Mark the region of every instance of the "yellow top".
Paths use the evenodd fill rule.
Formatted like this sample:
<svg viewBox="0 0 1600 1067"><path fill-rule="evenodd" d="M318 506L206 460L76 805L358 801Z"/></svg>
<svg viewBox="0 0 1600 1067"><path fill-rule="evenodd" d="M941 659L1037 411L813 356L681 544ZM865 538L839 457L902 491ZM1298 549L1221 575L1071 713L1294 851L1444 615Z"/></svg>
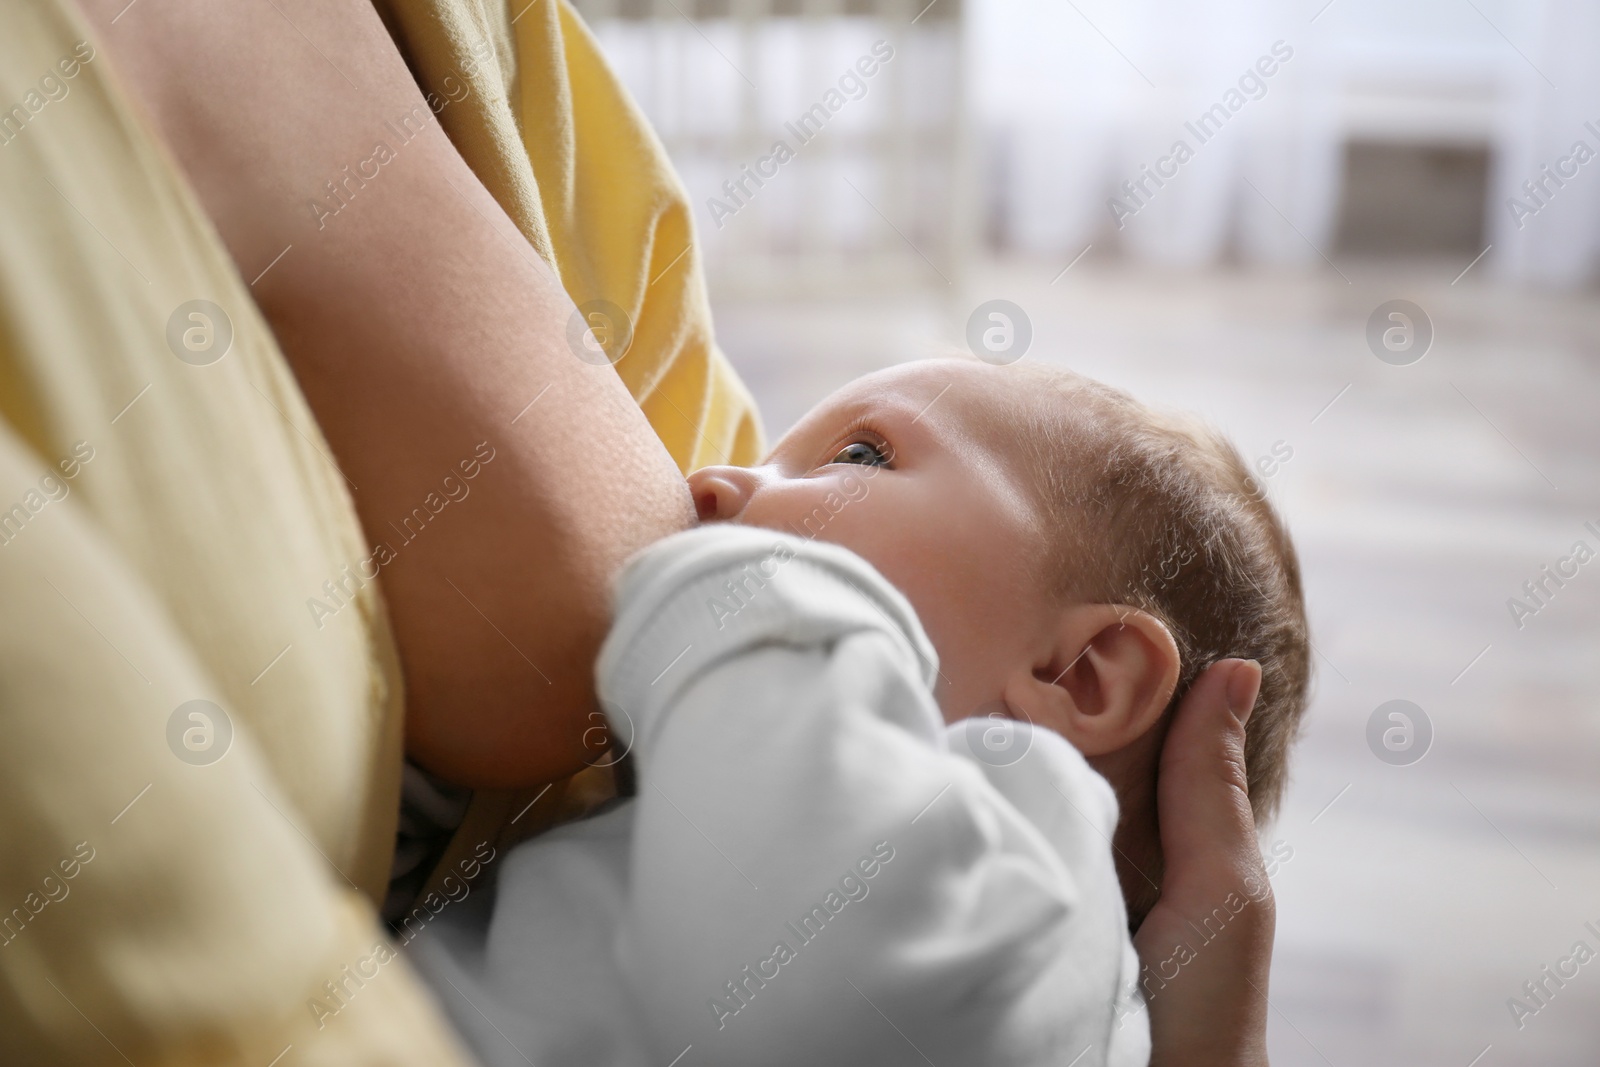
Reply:
<svg viewBox="0 0 1600 1067"><path fill-rule="evenodd" d="M365 548L348 492L278 347L194 196L111 79L95 39L69 0L29 0L0 14L0 358L0 857L0 1060L7 1063L268 1064L463 1064L466 1058L373 917L391 859L401 756L402 693L393 640L374 583L317 629L303 602ZM541 0L518 19L466 0L392 4L385 13L426 89L469 77L474 88L439 113L469 161L580 302L602 295L633 318L637 340L618 368L681 466L754 459L761 442L749 401L714 347L695 253L684 196L655 141L569 10Z"/></svg>
<svg viewBox="0 0 1600 1067"><path fill-rule="evenodd" d="M567 3L548 0L374 0L447 133L470 166L540 254L556 268L569 295L580 307L597 298L619 306L631 318L633 347L616 364L616 369L683 472L714 463L750 464L759 460L763 442L753 403L713 340L700 257L694 246L689 200L653 130L606 63L588 29Z"/></svg>

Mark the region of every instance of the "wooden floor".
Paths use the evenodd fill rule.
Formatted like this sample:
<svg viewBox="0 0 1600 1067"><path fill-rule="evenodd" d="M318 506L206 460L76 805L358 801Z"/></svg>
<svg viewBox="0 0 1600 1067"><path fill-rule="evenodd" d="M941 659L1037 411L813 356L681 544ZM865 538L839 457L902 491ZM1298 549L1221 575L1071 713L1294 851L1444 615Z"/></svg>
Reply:
<svg viewBox="0 0 1600 1067"><path fill-rule="evenodd" d="M1600 298L1519 292L1493 285L1486 261L1452 286L1465 262L1373 267L1341 262L1339 272L1159 274L1102 262L1092 253L1053 283L1064 263L992 263L973 268L963 296L718 305L720 340L757 395L774 436L829 390L863 371L961 346L967 313L982 300L1003 296L1026 309L1035 332L1027 358L1066 364L1157 401L1198 410L1230 432L1248 459L1287 445L1294 455L1267 484L1295 533L1305 570L1318 659L1314 697L1286 807L1267 837L1294 850L1275 878L1281 914L1272 987L1271 1057L1275 1067L1480 1067L1600 1064L1600 934L1600 858ZM1380 363L1364 340L1368 315L1390 298L1411 299L1428 313L1437 335L1427 356L1410 367ZM1434 739L1424 759L1403 767L1382 762L1367 743L1368 718L1391 699L1414 701L1431 723ZM1518 625L1506 603L1582 540L1598 554ZM1597 954L1540 1006L1522 991L1581 941ZM1540 1010L1514 1020L1509 997Z"/></svg>

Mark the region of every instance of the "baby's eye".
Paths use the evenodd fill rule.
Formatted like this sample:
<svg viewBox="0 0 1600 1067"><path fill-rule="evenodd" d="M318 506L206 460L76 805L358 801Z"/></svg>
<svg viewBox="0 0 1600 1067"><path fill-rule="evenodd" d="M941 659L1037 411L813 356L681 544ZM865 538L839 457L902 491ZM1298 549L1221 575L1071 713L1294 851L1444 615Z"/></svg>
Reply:
<svg viewBox="0 0 1600 1067"><path fill-rule="evenodd" d="M864 441L856 441L843 447L831 462L838 464L859 464L875 466L885 466L889 461L886 448Z"/></svg>

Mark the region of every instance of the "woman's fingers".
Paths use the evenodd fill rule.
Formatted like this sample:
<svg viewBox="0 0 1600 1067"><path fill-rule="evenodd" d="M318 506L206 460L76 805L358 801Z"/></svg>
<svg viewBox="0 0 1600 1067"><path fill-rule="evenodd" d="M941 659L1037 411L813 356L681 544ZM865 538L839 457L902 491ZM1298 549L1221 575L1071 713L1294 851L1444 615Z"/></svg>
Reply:
<svg viewBox="0 0 1600 1067"><path fill-rule="evenodd" d="M1150 1010L1153 1065L1181 1063L1193 1067L1261 1067L1265 1065L1266 990L1275 921L1271 890L1257 843L1244 763L1245 728L1261 683L1259 664L1229 659L1213 665L1194 683L1175 715L1162 751L1158 797L1161 840L1166 864L1161 896L1134 938L1142 961L1141 982Z"/></svg>
<svg viewBox="0 0 1600 1067"><path fill-rule="evenodd" d="M1181 879L1222 874L1216 868L1222 862L1237 876L1260 865L1245 766L1245 727L1261 684L1261 669L1254 661L1224 660L1208 668L1195 682L1176 713L1162 752L1158 784L1158 806L1162 846L1168 878L1163 886L1164 894L1174 888L1174 875Z"/></svg>

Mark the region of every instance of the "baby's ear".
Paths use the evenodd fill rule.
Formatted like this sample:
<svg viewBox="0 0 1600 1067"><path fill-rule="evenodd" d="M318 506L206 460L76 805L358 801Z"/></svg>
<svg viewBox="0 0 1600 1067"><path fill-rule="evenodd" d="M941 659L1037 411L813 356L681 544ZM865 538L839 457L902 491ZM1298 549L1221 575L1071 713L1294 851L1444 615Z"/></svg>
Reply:
<svg viewBox="0 0 1600 1067"><path fill-rule="evenodd" d="M1016 677L1006 691L1006 701L1033 722L1055 729L1087 757L1101 756L1129 745L1157 724L1174 694L1179 675L1180 657L1174 640L1165 624L1151 614L1127 605L1072 605L1062 612L1053 641L1028 676Z"/></svg>

